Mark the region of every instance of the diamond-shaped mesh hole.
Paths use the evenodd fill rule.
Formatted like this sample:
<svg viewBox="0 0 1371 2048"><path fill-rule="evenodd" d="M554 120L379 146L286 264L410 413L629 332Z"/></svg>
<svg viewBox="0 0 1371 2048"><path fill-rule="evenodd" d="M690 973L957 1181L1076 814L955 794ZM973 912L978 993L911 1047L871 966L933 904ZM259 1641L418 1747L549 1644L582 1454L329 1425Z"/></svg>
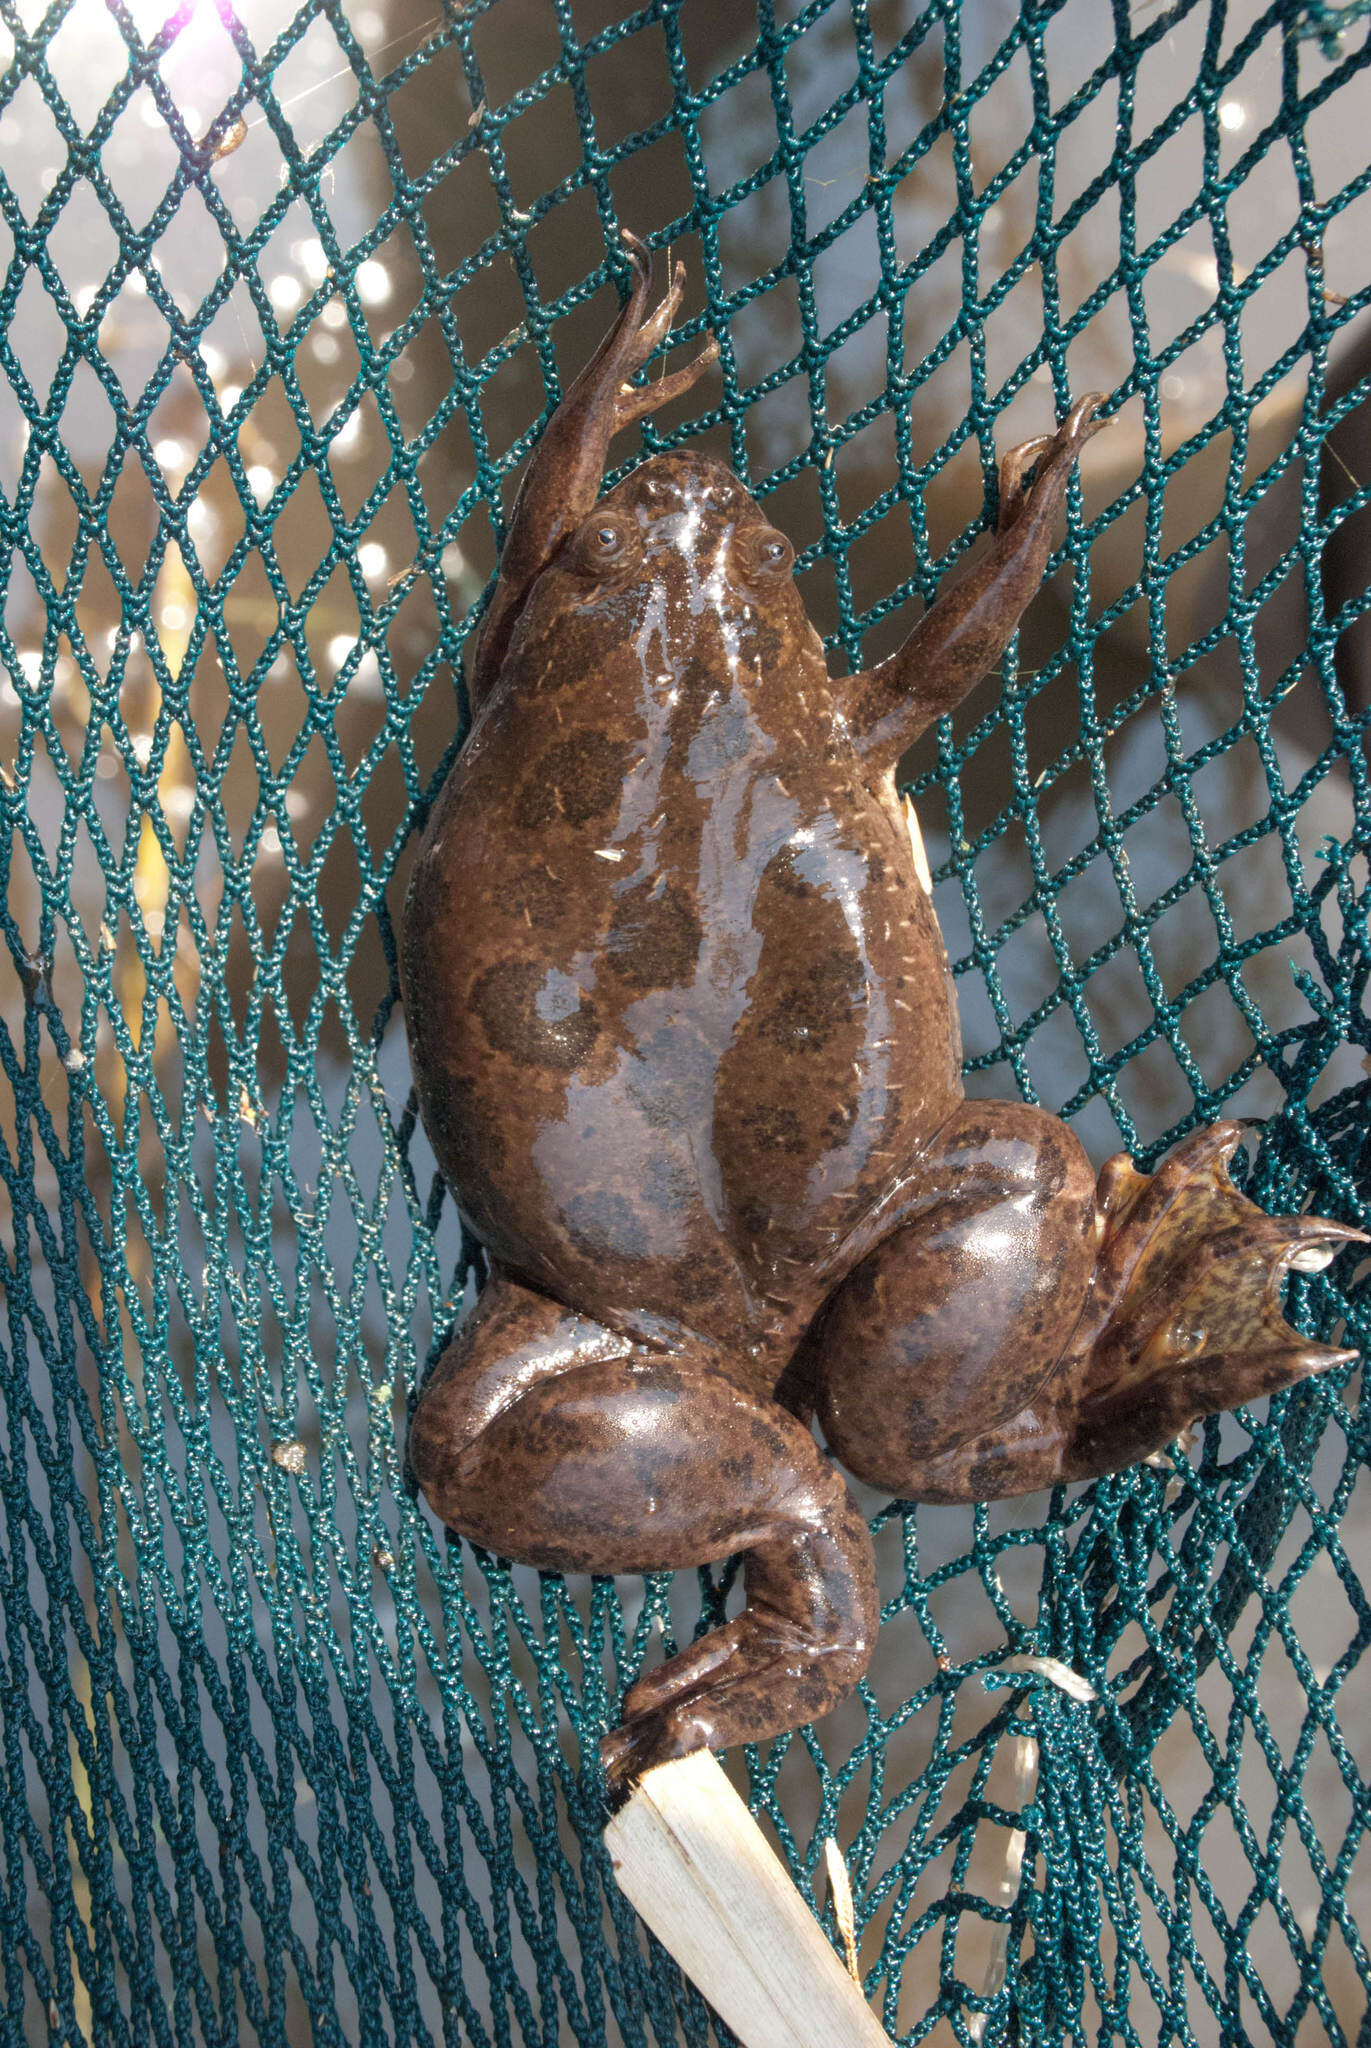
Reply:
<svg viewBox="0 0 1371 2048"><path fill-rule="evenodd" d="M334 24L318 15L292 44L273 71L272 88L276 102L288 122L296 147L306 154L314 151L325 137L330 135L357 99L357 80L352 67L353 60L340 44Z"/></svg>

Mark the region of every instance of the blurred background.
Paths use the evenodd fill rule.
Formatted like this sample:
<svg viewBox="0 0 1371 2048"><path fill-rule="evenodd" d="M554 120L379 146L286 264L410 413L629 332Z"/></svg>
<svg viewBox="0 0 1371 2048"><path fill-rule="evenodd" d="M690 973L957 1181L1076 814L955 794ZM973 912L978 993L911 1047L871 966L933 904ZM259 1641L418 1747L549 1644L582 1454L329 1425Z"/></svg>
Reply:
<svg viewBox="0 0 1371 2048"><path fill-rule="evenodd" d="M972 1092L1034 1096L1070 1117L1096 1161L1125 1145L1147 1164L1181 1131L1221 1114L1277 1121L1258 1188L1274 1207L1365 1196L1328 1165L1363 1087L1371 327L1368 29L1363 8L1195 4L649 6L570 0L305 5L2 4L0 794L5 801L4 1154L8 1794L27 1813L8 1875L10 2011L29 2039L198 2039L705 2040L709 2023L619 1905L598 1862L594 1739L658 1635L688 1637L728 1584L562 1586L449 1548L406 1482L402 1445L412 1390L480 1273L414 1117L392 942L420 822L461 733L461 650L537 427L610 320L626 277L617 223L687 263L679 345L713 329L720 368L642 433L647 446L683 433L732 462L797 546L806 601L839 669L881 657L986 543L997 456L1100 389L1114 424L1087 447L1061 553L1008 663L906 761L958 984ZM1058 1985L1050 1821L1010 1825L1034 1799L1052 1716L980 1683L1012 1651L1074 1657L1119 1712L1166 1668L1181 1671L1141 1771L1102 1817L1095 1958L1074 1994L1079 2025L1109 2040L1115 1975L1127 1979L1139 2038L1351 2040L1365 2020L1364 1713L1352 1703L1370 1551L1356 1378L1262 1424L1211 1424L1198 1459L1061 1502L895 1513L871 1497L891 1611L867 1691L810 1738L731 1763L808 1884L830 1833L848 1856L887 2025L948 2041L1005 2024L1007 1978ZM1326 1324L1348 1305L1311 1281L1299 1305Z"/></svg>

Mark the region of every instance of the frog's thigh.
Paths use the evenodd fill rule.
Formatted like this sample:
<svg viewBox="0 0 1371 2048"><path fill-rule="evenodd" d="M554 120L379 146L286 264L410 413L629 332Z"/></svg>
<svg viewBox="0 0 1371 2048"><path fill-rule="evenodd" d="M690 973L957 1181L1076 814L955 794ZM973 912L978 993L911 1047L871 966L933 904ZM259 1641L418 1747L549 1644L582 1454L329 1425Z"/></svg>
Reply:
<svg viewBox="0 0 1371 2048"><path fill-rule="evenodd" d="M897 1226L838 1287L811 1332L806 1363L817 1390L819 1416L830 1445L854 1474L897 1493L915 1493L921 1465L1021 1410L1040 1387L1068 1343L1083 1307L1094 1264L1097 1238L1094 1174L1079 1143L1061 1122L1029 1104L967 1102L939 1133Z"/></svg>
<svg viewBox="0 0 1371 2048"><path fill-rule="evenodd" d="M410 1435L410 1459L421 1490L444 1522L483 1546L547 1570L634 1572L695 1566L743 1550L796 1552L843 1513L846 1487L808 1431L775 1403L753 1395L722 1371L705 1345L656 1352L498 1276L436 1366L419 1401Z"/></svg>

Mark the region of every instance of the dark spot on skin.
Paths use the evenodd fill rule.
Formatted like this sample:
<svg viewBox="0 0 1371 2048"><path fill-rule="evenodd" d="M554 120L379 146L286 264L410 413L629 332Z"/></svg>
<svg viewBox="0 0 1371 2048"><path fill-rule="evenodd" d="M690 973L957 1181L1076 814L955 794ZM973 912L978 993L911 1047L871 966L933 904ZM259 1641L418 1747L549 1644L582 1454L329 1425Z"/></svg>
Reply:
<svg viewBox="0 0 1371 2048"><path fill-rule="evenodd" d="M848 1278L844 1284L844 1291L855 1303L864 1304L870 1302L875 1293L878 1267L876 1260L870 1260L859 1266Z"/></svg>
<svg viewBox="0 0 1371 2048"><path fill-rule="evenodd" d="M716 1298L734 1276L735 1269L729 1260L721 1254L708 1254L683 1261L678 1287L684 1301L706 1300Z"/></svg>
<svg viewBox="0 0 1371 2048"><path fill-rule="evenodd" d="M758 622L755 626L744 627L740 635L739 653L745 659L759 661L764 674L777 672L787 651L787 635L770 623Z"/></svg>
<svg viewBox="0 0 1371 2048"><path fill-rule="evenodd" d="M645 881L632 887L618 900L606 942L606 962L628 986L644 990L685 985L692 980L702 940L700 921L689 897L674 885Z"/></svg>
<svg viewBox="0 0 1371 2048"><path fill-rule="evenodd" d="M867 867L870 884L877 885L884 881L886 873L885 863L879 853L873 851L867 855Z"/></svg>
<svg viewBox="0 0 1371 2048"><path fill-rule="evenodd" d="M505 879L495 893L495 901L501 910L512 918L523 919L531 928L540 929L559 924L568 910L569 893L565 882L549 873L535 861L530 867Z"/></svg>
<svg viewBox="0 0 1371 2048"><path fill-rule="evenodd" d="M629 744L593 730L574 734L550 747L521 787L514 806L514 821L520 827L532 830L542 828L561 818L576 828L612 809L618 799L625 779Z"/></svg>
<svg viewBox="0 0 1371 2048"><path fill-rule="evenodd" d="M648 1245L639 1210L623 1195L606 1189L577 1195L564 1212L564 1225L568 1239L575 1248L588 1257L599 1259L604 1257L641 1258L647 1255Z"/></svg>
<svg viewBox="0 0 1371 2048"><path fill-rule="evenodd" d="M965 1497L974 1502L998 1499L1012 1469L1012 1458L1006 1447L998 1446L979 1454L968 1465L963 1483L966 1489Z"/></svg>
<svg viewBox="0 0 1371 2048"><path fill-rule="evenodd" d="M683 710L692 709L721 684L720 675L709 664L692 655L673 667L673 677L677 698L676 710L679 718Z"/></svg>
<svg viewBox="0 0 1371 2048"><path fill-rule="evenodd" d="M683 1164L667 1155L658 1154L651 1162L644 1177L643 1188L644 1198L656 1208L674 1210L691 1201L695 1197L698 1187L696 1178Z"/></svg>
<svg viewBox="0 0 1371 2048"><path fill-rule="evenodd" d="M741 1118L742 1128L759 1148L793 1154L805 1152L806 1142L803 1127L797 1113L787 1106L774 1104L759 1104Z"/></svg>
<svg viewBox="0 0 1371 2048"><path fill-rule="evenodd" d="M774 1044L793 1051L822 1045L835 1030L851 1019L855 1002L865 988L860 963L853 953L836 949L811 961L803 975L780 992L768 1011L759 1018L758 1030Z"/></svg>
<svg viewBox="0 0 1371 2048"><path fill-rule="evenodd" d="M472 986L471 999L491 1047L519 1063L561 1072L573 1072L588 1056L598 1035L598 1025L592 1004L583 995L577 1007L562 1015L547 1014L547 1003L540 1010L539 999L544 994L549 972L537 963L510 961L487 969Z"/></svg>
<svg viewBox="0 0 1371 2048"><path fill-rule="evenodd" d="M769 1424L760 1413L754 1410L739 1418L743 1422L748 1435L768 1462L786 1459L787 1446L780 1433Z"/></svg>
<svg viewBox="0 0 1371 2048"><path fill-rule="evenodd" d="M771 1219L771 1212L768 1205L760 1201L745 1199L736 1205L735 1213L739 1225L743 1232L753 1237L759 1237L766 1231Z"/></svg>
<svg viewBox="0 0 1371 2048"><path fill-rule="evenodd" d="M833 1688L827 1674L821 1669L812 1668L791 1677L791 1682L796 1700L815 1715L826 1705Z"/></svg>
<svg viewBox="0 0 1371 2048"><path fill-rule="evenodd" d="M678 1130L680 1122L680 1106L669 1093L656 1094L634 1089L633 1097L648 1128L658 1130Z"/></svg>

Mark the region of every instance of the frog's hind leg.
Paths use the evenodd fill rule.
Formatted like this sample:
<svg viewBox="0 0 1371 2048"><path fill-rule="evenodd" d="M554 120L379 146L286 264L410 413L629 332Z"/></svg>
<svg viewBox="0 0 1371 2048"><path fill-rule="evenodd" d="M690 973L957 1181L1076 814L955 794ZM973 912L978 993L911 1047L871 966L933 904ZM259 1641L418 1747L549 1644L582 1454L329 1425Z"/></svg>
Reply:
<svg viewBox="0 0 1371 2048"><path fill-rule="evenodd" d="M1097 1243L1094 1175L1081 1145L1060 1121L1024 1103L963 1102L927 1148L903 1196L897 1223L836 1289L809 1332L782 1393L807 1383L827 1440L849 1469L870 1483L909 1496L924 1464L950 1446L1007 1420L1034 1395L1052 1370L1086 1303Z"/></svg>
<svg viewBox="0 0 1371 2048"><path fill-rule="evenodd" d="M1088 1218L1081 1212L1079 1177L1026 1205L1045 1261L1055 1261L1055 1336L1042 1319L1010 1320L994 1343L993 1321L1014 1299L1013 1268L1033 1251L1031 1238L1004 1230L1012 1200L967 1212L964 1265L944 1243L931 1264L923 1257L919 1230L901 1229L876 1249L839 1288L812 1332L808 1367L829 1441L852 1470L907 1497L951 1501L995 1498L1119 1469L1163 1447L1200 1416L1235 1407L1356 1355L1307 1341L1283 1321L1280 1285L1291 1269L1317 1270L1360 1233L1318 1217L1272 1218L1238 1193L1225 1171L1241 1131L1229 1123L1193 1135L1150 1177L1121 1156L1105 1164ZM919 1430L902 1429L898 1399L887 1399L885 1434L879 1426L879 1392L912 1372L925 1378ZM1061 1160L1060 1125L1032 1110L1048 1153ZM1002 1365L1013 1399L998 1400L983 1382ZM984 1124L988 1105L967 1104L959 1119ZM930 1165L931 1185L949 1177L943 1157ZM1007 1260L1010 1276L993 1277L995 1258ZM1089 1252L1082 1284L1080 1248ZM951 1281L939 1300L939 1274ZM944 1402L941 1434L934 1412Z"/></svg>
<svg viewBox="0 0 1371 2048"><path fill-rule="evenodd" d="M445 1523L487 1548L549 1570L632 1573L696 1566L744 1552L747 1607L735 1621L707 1636L629 1691L623 1724L604 1743L605 1766L619 1781L690 1750L762 1739L825 1713L847 1693L867 1666L876 1627L874 1568L868 1532L840 1477L805 1427L773 1401L748 1392L724 1371L712 1347L687 1337L663 1349L614 1331L498 1275L427 1381L410 1430L410 1460L421 1489Z"/></svg>

